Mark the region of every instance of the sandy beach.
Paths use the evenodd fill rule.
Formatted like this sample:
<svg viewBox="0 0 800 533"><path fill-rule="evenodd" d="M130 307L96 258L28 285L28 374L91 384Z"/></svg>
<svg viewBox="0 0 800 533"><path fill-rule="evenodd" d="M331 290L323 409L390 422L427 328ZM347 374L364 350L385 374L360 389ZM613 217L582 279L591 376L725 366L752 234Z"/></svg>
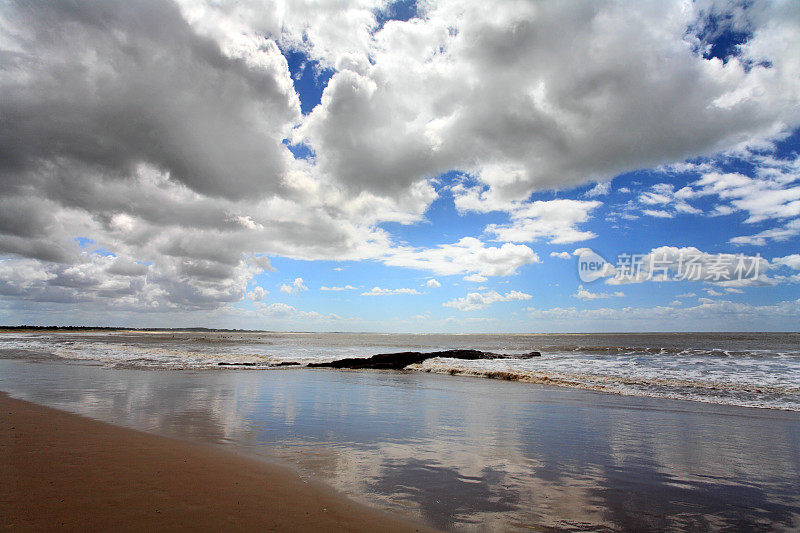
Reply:
<svg viewBox="0 0 800 533"><path fill-rule="evenodd" d="M420 531L420 527L387 514L358 504L321 485L305 482L291 469L247 458L210 447L201 446L118 427L12 398L0 392L0 528L11 530L140 530L186 529L210 531L241 530L295 531L302 530L351 531Z"/></svg>

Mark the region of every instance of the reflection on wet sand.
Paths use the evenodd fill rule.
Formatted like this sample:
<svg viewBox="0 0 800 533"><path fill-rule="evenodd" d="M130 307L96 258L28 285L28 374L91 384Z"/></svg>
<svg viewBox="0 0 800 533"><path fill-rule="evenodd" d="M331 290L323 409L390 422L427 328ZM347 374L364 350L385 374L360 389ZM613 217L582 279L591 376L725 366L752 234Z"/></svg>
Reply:
<svg viewBox="0 0 800 533"><path fill-rule="evenodd" d="M261 371L146 371L102 368L76 364L0 360L0 388L14 396L158 434L230 446L246 453L286 461L362 501L399 510L441 528L517 529L530 526L574 530L608 530L787 529L800 526L800 497L795 485L800 473L800 414L631 397L478 379L410 373L311 371L300 369Z"/></svg>

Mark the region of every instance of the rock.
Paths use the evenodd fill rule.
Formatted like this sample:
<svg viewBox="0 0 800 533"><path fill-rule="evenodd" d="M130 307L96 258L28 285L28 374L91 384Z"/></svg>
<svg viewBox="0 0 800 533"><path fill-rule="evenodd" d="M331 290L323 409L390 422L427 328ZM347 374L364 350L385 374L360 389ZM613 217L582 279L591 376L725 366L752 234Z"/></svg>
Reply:
<svg viewBox="0 0 800 533"><path fill-rule="evenodd" d="M531 352L519 355L499 354L468 349L454 349L450 350L431 352L404 352L385 354L379 354L366 358L347 358L325 363L310 363L308 367L321 367L345 369L381 369L400 370L412 364L418 364L428 359L437 357L467 360L513 358L526 358L542 356L540 352Z"/></svg>

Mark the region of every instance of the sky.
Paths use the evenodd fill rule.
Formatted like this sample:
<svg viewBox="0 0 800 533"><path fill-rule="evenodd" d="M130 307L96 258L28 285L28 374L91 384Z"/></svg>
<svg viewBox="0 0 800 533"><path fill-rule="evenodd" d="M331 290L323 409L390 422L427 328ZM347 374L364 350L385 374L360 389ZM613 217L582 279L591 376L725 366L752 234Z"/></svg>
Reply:
<svg viewBox="0 0 800 533"><path fill-rule="evenodd" d="M458 332L737 331L798 331L800 325L800 7L796 1L638 1L332 0L179 0L36 2L8 0L0 8L0 324L178 327L192 326L293 331Z"/></svg>

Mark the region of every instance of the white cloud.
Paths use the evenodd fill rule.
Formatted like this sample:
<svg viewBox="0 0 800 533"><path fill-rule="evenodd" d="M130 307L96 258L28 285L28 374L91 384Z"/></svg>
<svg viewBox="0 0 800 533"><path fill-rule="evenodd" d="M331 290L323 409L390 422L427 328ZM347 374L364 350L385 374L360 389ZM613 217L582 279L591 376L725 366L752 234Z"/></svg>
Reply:
<svg viewBox="0 0 800 533"><path fill-rule="evenodd" d="M704 44L694 32L708 13L699 5L676 2L593 3L578 10L571 4L502 5L446 0L426 5L424 17L413 22L388 24L369 39L336 54L338 71L330 81L322 104L313 111L297 133L314 147L321 169L354 188L383 192L401 190L421 177L459 168L490 188L498 202L525 199L533 189L558 188L714 152L745 142L767 138L799 120L796 99L799 66L791 51L798 42L797 18L778 5L769 4L746 11L753 38L740 48L740 57L707 60L698 51ZM317 50L312 33L307 47Z"/></svg>
<svg viewBox="0 0 800 533"><path fill-rule="evenodd" d="M558 258L567 260L571 258L571 254L569 252L563 251L561 252L552 252L550 253L550 257Z"/></svg>
<svg viewBox="0 0 800 533"><path fill-rule="evenodd" d="M299 310L292 306L284 303L275 302L270 304L259 304L257 308L260 315L278 319L295 319L317 321L337 321L342 319L340 316L333 313L327 314L322 314L315 311L305 311Z"/></svg>
<svg viewBox="0 0 800 533"><path fill-rule="evenodd" d="M347 284L349 285L341 286L330 286L332 287L322 286L321 285L320 290L325 291L342 291L357 290L358 288L354 286Z"/></svg>
<svg viewBox="0 0 800 533"><path fill-rule="evenodd" d="M590 212L602 204L598 201L588 201L561 199L546 201L537 201L518 205L510 214L512 220L510 224L502 225L492 224L486 227L486 231L495 234L499 240L509 242L530 242L545 238L551 243L556 244L570 243L594 238L596 234L590 231L581 231L575 226L588 220Z"/></svg>
<svg viewBox="0 0 800 533"><path fill-rule="evenodd" d="M298 277L290 284L285 283L280 286L280 291L289 294L299 294L300 292L307 291L308 287L304 283L303 279Z"/></svg>
<svg viewBox="0 0 800 533"><path fill-rule="evenodd" d="M782 242L787 240L800 234L800 218L789 221L782 226L761 231L753 235L743 236L738 236L730 239L729 242L733 244L757 246L764 246L770 241Z"/></svg>
<svg viewBox="0 0 800 533"><path fill-rule="evenodd" d="M608 182L599 182L591 189L586 192L584 196L592 198L599 196L605 196L610 192L611 188L611 183L607 181Z"/></svg>
<svg viewBox="0 0 800 533"><path fill-rule="evenodd" d="M695 213L700 212L695 208L687 204L687 200L691 199L697 196L696 192L690 187L684 187L676 191L674 185L667 183L659 183L652 186L650 190L641 194L639 200L642 204L649 205L668 205L679 212Z"/></svg>
<svg viewBox="0 0 800 533"><path fill-rule="evenodd" d="M252 291L247 294L247 297L251 300L257 302L263 301L270 292L259 286L255 286Z"/></svg>
<svg viewBox="0 0 800 533"><path fill-rule="evenodd" d="M672 218L676 215L668 211L658 210L646 209L641 212L645 215L657 218Z"/></svg>
<svg viewBox="0 0 800 533"><path fill-rule="evenodd" d="M417 248L396 248L384 259L384 263L390 266L397 266L431 271L441 275L449 275L474 273L484 276L507 276L515 274L521 266L540 262L538 257L528 246L505 243L498 247L486 246L481 240L471 237L465 237L453 244L440 245L434 248L421 249Z"/></svg>
<svg viewBox="0 0 800 533"><path fill-rule="evenodd" d="M436 288L441 287L441 283L437 281L438 280L432 278L427 281L426 286L429 288Z"/></svg>
<svg viewBox="0 0 800 533"><path fill-rule="evenodd" d="M475 292L468 293L465 297L455 299L444 303L443 306L455 308L461 311L469 311L482 309L494 303L500 302L528 300L533 297L529 294L514 290L503 294L492 290L481 293Z"/></svg>
<svg viewBox="0 0 800 533"><path fill-rule="evenodd" d="M773 266L785 266L791 269L796 270L800 270L800 254L793 254L783 257L772 258L772 262Z"/></svg>
<svg viewBox="0 0 800 533"><path fill-rule="evenodd" d="M760 151L754 152L746 149L735 152L737 159L752 167L752 176L722 171L717 168L718 163L686 164L674 164L660 169L669 175L685 172L701 173L701 177L688 185L676 190L674 185L667 183L658 183L640 194L635 203L625 205L624 214L635 217L636 209L642 209L642 214L655 217L670 218L680 214L702 214L701 210L689 203L704 198L718 201L706 215L714 217L743 212L749 214L744 223L750 224L772 220L784 220L800 216L800 157L778 159L768 153L768 146Z"/></svg>
<svg viewBox="0 0 800 533"><path fill-rule="evenodd" d="M580 284L576 293L572 295L573 297L585 300L604 299L614 297L625 297L624 293L618 291L613 293L595 292L594 293L586 289Z"/></svg>
<svg viewBox="0 0 800 533"><path fill-rule="evenodd" d="M800 299L783 301L772 305L757 305L702 298L697 305L688 307L664 306L585 309L573 307L558 307L547 309L527 308L528 316L533 319L559 322L580 320L585 324L606 324L610 327L617 327L621 322L633 325L633 328L641 328L641 324L652 324L644 327L657 327L668 330L674 330L678 328L699 328L699 323L714 324L715 329L729 330L733 328L750 329L756 324L765 324L769 327L775 324L787 325L787 320L796 322L796 317L800 315Z"/></svg>
<svg viewBox="0 0 800 533"><path fill-rule="evenodd" d="M745 223L754 223L772 219L786 219L800 216L800 185L791 185L800 177L795 169L791 175L774 174L774 167L758 169L767 175L753 177L732 173L709 172L705 174L695 184L698 189L698 195L714 195L728 204L719 206L720 212L746 211L749 215Z"/></svg>
<svg viewBox="0 0 800 533"><path fill-rule="evenodd" d="M722 286L741 286L774 285L779 281L766 275L770 264L758 255L754 256L730 253L714 254L702 251L694 247L681 247L664 246L653 249L647 254L628 254L624 261L620 256L606 274L606 283L614 285L618 284L683 280L710 283Z"/></svg>
<svg viewBox="0 0 800 533"><path fill-rule="evenodd" d="M422 294L415 289L411 288L407 288L387 289L376 286L368 291L361 294L363 296L383 296L403 294L410 295L417 295Z"/></svg>
<svg viewBox="0 0 800 533"><path fill-rule="evenodd" d="M482 283L487 281L488 279L487 277L479 274L469 274L471 275L464 276L463 279L465 281L477 283Z"/></svg>

